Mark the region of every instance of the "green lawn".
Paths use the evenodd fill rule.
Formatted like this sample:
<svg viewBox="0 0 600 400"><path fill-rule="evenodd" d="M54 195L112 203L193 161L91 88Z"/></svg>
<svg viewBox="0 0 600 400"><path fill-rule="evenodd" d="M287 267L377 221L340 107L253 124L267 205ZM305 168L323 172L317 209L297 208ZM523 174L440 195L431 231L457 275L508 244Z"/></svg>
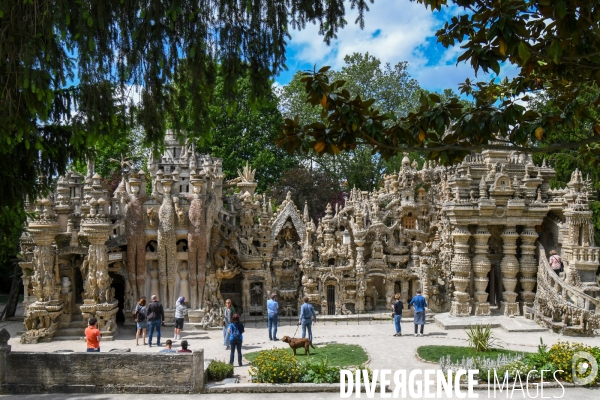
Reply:
<svg viewBox="0 0 600 400"><path fill-rule="evenodd" d="M310 359L310 361L315 362L323 360L327 357L327 361L329 365L334 366L346 367L351 366L358 366L364 363L368 360L368 355L362 347L357 345L339 344L329 344L324 346L315 346L317 349L310 349L310 356L305 356L304 349L297 349L296 353L299 361ZM253 362L259 354L259 352L251 352L251 353L242 354L248 361ZM293 350L289 347L285 349L291 354L293 354Z"/></svg>
<svg viewBox="0 0 600 400"><path fill-rule="evenodd" d="M466 358L471 357L483 357L493 359L497 359L499 354L505 354L509 355L520 354L523 352L499 349L495 349L488 352L477 352L472 348L464 346L442 346L431 345L427 346L422 346L417 349L417 353L422 359L433 362L439 362L440 358L450 355L452 362L461 361L464 356Z"/></svg>

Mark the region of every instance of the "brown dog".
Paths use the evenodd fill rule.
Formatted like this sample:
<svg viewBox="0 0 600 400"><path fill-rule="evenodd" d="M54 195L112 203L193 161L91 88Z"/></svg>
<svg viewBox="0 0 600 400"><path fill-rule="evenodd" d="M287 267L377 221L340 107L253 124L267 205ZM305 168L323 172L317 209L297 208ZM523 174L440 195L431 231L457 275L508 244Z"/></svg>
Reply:
<svg viewBox="0 0 600 400"><path fill-rule="evenodd" d="M289 344L289 345L293 350L294 355L296 356L296 349L299 348L304 347L305 349L305 353L306 355L310 355L309 345L312 349L316 348L313 346L311 341L307 338L291 338L288 336L284 336L281 340L281 341Z"/></svg>

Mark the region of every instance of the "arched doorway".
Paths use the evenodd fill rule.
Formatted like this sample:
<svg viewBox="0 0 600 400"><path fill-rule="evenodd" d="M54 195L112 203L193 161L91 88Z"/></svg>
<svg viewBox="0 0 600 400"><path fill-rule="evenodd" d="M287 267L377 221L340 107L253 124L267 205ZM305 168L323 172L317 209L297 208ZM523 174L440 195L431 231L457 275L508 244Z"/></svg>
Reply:
<svg viewBox="0 0 600 400"><path fill-rule="evenodd" d="M116 315L116 320L117 324L121 324L125 322L124 306L125 296L125 281L122 275L113 272L109 272L109 275L112 280L111 286L115 292L115 298L118 302L118 306L119 310Z"/></svg>

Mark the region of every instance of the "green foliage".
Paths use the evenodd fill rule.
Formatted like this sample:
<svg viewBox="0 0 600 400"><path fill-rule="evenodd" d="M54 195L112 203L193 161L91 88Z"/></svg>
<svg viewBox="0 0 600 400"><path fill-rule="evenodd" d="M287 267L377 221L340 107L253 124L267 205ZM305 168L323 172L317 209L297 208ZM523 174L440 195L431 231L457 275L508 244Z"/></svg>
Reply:
<svg viewBox="0 0 600 400"><path fill-rule="evenodd" d="M245 354L245 358L252 362L250 370L253 382L272 383L291 383L295 382L316 383L332 383L339 382L340 376L340 369L360 365L359 369L367 369L363 364L369 359L364 350L358 345L330 344L313 350L310 356L306 357L304 361L299 361L303 355L294 356L291 349L275 349ZM369 369L369 373L372 378L372 373Z"/></svg>
<svg viewBox="0 0 600 400"><path fill-rule="evenodd" d="M340 71L327 70L326 74L332 79L344 81L343 89L348 91L351 95L375 99L374 107L394 118L405 115L416 107L420 89L417 81L411 78L407 71L408 63L401 62L393 66L388 63L383 66L379 59L369 54L355 53L344 57L345 64ZM301 155L302 160L308 157L311 163L328 174L335 180L343 183L346 191L354 187L370 191L378 187L384 175L400 168L402 155L386 160L372 153L370 147L358 146L346 153L326 154L321 157L314 157L309 153ZM325 122L321 116L319 107L306 102L305 84L302 80L302 74L298 71L288 84L277 90L280 105L284 118L293 119L298 115L298 122L303 125Z"/></svg>
<svg viewBox="0 0 600 400"><path fill-rule="evenodd" d="M208 109L217 65L222 66L224 79L224 98L234 101L239 77L250 74L251 89L247 100L253 102L270 93L271 79L285 67L285 47L290 28L303 28L308 23L318 23L325 41L329 43L346 23L344 2L290 0L285 3L269 0L250 6L245 2L201 0L175 0L159 2L111 0L65 1L38 0L28 1L0 0L0 115L0 206L18 207L24 193L33 198L48 187L37 181L39 175L56 176L63 173L71 160L79 160L95 146L120 139L128 127L139 124L145 133L145 143L160 147L168 122L177 130L190 127L193 135L206 136ZM351 4L359 10L359 23L368 7L364 1L352 0ZM183 119L177 113L185 103L197 111ZM184 81L188 90L181 93L172 89Z"/></svg>
<svg viewBox="0 0 600 400"><path fill-rule="evenodd" d="M277 131L283 120L277 106L277 99L272 92L266 93L262 99L254 103L249 102L252 86L250 74L238 79L237 83L237 92L233 98L236 106L229 107L225 95L225 80L219 67L214 94L209 108L208 119L213 122L206 140L198 142L197 151L201 153L206 153L223 159L223 170L228 180L238 176L237 171L242 169L246 161L250 162L252 168L256 170L257 181L259 185L257 190L264 192L274 183L281 178L284 171L296 166L297 160L274 145L274 140L277 135ZM186 112L195 113L195 109L188 107Z"/></svg>
<svg viewBox="0 0 600 400"><path fill-rule="evenodd" d="M317 219L324 215L325 209L329 202L335 208L335 203L343 203L342 189L339 182L323 171L315 169L308 169L304 167L297 167L284 172L282 178L271 187L268 193L275 204L280 204L286 197L288 192L291 192L292 199L302 212L305 202L308 205L310 218Z"/></svg>
<svg viewBox="0 0 600 400"><path fill-rule="evenodd" d="M463 52L456 61L469 62L476 73L481 70L487 73L500 74L501 67L516 69L518 75L512 79L492 79L487 82L473 82L468 79L460 86L460 94L473 98L473 104L465 106L457 96L445 98L436 94L422 93L417 111L395 120L374 107L377 99L356 97L344 89L344 83L328 73L329 66L303 75L308 103L320 110L321 122L305 125L292 118L287 119L278 139L278 144L289 152L314 150L317 154L333 154L352 151L363 144L387 159L402 151L426 151L429 157L447 165L461 160L473 150L486 148L530 151L536 153L549 153L562 149L578 149L580 154L588 155L596 165L600 159L600 119L590 119L600 106L599 95L582 102L579 96L591 85L595 87L600 81L600 33L597 29L599 7L597 3L580 0L551 1L433 0L417 0L436 13L443 5L454 4L459 13L452 16L436 34L439 42L446 47L459 46ZM592 122L578 137L562 143L549 143L548 136L555 130L565 126L576 127L586 117ZM545 93L555 100L556 111L544 113L524 106L532 94Z"/></svg>
<svg viewBox="0 0 600 400"><path fill-rule="evenodd" d="M327 365L334 366L347 367L361 365L368 361L368 355L362 347L357 345L339 344L328 344L311 350L310 356L305 357L302 350L297 351L297 359L308 359L312 362L319 362L327 360ZM253 352L244 354L244 357L251 362L254 362L260 353L261 352ZM283 349L290 354L293 354L292 350L288 348Z"/></svg>
<svg viewBox="0 0 600 400"><path fill-rule="evenodd" d="M259 352L259 353L252 363L249 372L252 377L252 382L271 383L294 383L299 381L301 375L300 366L296 357L283 349L273 349Z"/></svg>
<svg viewBox="0 0 600 400"><path fill-rule="evenodd" d="M232 377L234 370L233 366L228 363L222 361L216 360L212 360L208 367L207 371L209 378L215 381L222 381L223 379Z"/></svg>
<svg viewBox="0 0 600 400"><path fill-rule="evenodd" d="M301 364L301 375L300 382L317 384L322 383L334 383L339 382L340 376L340 367L332 366L328 364L327 358L326 358L316 362L306 362Z"/></svg>
<svg viewBox="0 0 600 400"><path fill-rule="evenodd" d="M9 292L12 280L10 278L14 271L14 263L11 261L16 257L19 252L19 238L24 230L24 224L26 217L25 211L21 208L17 207L12 208L4 206L0 212L0 228L1 232L0 237L0 293L4 292L7 293Z"/></svg>
<svg viewBox="0 0 600 400"><path fill-rule="evenodd" d="M499 355L514 356L522 353L514 351L502 349L491 349L486 352L477 352L473 347L457 346L450 346L429 345L425 346L417 347L417 354L426 361L437 362L443 357L445 358L449 356L451 362L456 362L460 361L464 358L475 357L483 357L489 359L497 359Z"/></svg>
<svg viewBox="0 0 600 400"><path fill-rule="evenodd" d="M549 354L549 360L556 370L563 370L557 373L557 377L561 378L569 382L573 382L572 369L573 356L577 352L581 351L590 353L595 358L598 363L600 363L600 347L593 347L577 342L571 343L567 341L565 342L559 340L559 341L550 347ZM586 378L591 372L591 368L589 368L582 373L577 372L579 378ZM600 376L596 376L592 384L600 380ZM585 360L578 360L577 365L578 367Z"/></svg>
<svg viewBox="0 0 600 400"><path fill-rule="evenodd" d="M468 337L467 341L470 347L474 349L477 352L487 352L491 350L496 347L503 347L498 345L499 340L494 335L491 330L491 326L489 324L485 326L478 324L476 325L469 325L466 331Z"/></svg>

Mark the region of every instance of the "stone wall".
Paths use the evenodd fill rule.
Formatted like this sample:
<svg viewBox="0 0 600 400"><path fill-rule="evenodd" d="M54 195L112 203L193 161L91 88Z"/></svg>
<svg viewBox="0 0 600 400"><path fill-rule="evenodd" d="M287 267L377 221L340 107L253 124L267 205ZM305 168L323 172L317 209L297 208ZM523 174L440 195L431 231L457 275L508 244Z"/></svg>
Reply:
<svg viewBox="0 0 600 400"><path fill-rule="evenodd" d="M9 351L0 351L0 385L0 393L199 393L203 391L204 376L203 349L189 354L105 353L49 353L13 352Z"/></svg>

